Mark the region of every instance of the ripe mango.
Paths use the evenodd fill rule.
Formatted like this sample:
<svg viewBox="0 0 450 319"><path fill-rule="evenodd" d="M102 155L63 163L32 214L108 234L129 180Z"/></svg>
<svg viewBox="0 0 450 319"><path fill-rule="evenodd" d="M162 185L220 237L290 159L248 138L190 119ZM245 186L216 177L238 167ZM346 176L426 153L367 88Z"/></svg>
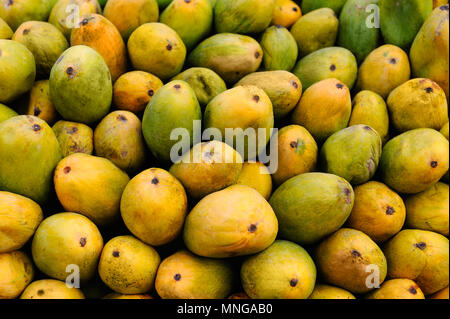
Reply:
<svg viewBox="0 0 450 319"><path fill-rule="evenodd" d="M302 12L300 6L292 0L275 0L275 4L273 9L271 25L278 25L282 26L286 28L290 27L302 16Z"/></svg>
<svg viewBox="0 0 450 319"><path fill-rule="evenodd" d="M368 295L366 299L421 299L425 299L425 297L419 286L413 281L409 279L392 279L384 282L379 289L377 289Z"/></svg>
<svg viewBox="0 0 450 319"><path fill-rule="evenodd" d="M88 126L84 124L74 122L62 121L58 121L52 128L58 140L60 147L62 157L66 157L72 154L77 153L83 153L91 155L93 154L94 146L94 139L93 130Z"/></svg>
<svg viewBox="0 0 450 319"><path fill-rule="evenodd" d="M449 288L447 285L447 287L435 293L428 297L430 299L449 299Z"/></svg>
<svg viewBox="0 0 450 319"><path fill-rule="evenodd" d="M0 299L12 299L17 298L33 279L34 275L34 270L33 263L25 253L21 251L14 251L7 253L0 253Z"/></svg>
<svg viewBox="0 0 450 319"><path fill-rule="evenodd" d="M59 116L53 103L51 100L50 91L50 84L49 80L40 80L35 82L29 93L28 98L23 105L25 109L23 113L35 116L47 122L47 124L52 125L56 121Z"/></svg>
<svg viewBox="0 0 450 319"><path fill-rule="evenodd" d="M62 281L58 280L50 279L44 279L35 281L28 285L21 295L19 299L60 299L85 299L84 295L80 289L67 287L66 283Z"/></svg>
<svg viewBox="0 0 450 319"><path fill-rule="evenodd" d="M272 189L272 178L269 169L263 164L259 162L245 162L243 165L242 170L235 184L245 185L253 188L259 192L267 201L271 195Z"/></svg>
<svg viewBox="0 0 450 319"><path fill-rule="evenodd" d="M319 284L317 285L316 285L312 293L309 297L308 299L318 299L322 300L329 299L335 300L340 299L356 299L354 295L344 289L328 285L323 284Z"/></svg>
<svg viewBox="0 0 450 319"><path fill-rule="evenodd" d="M2 0L0 3L0 16L14 31L23 23L27 21L46 21L48 18L51 10L56 1L57 0Z"/></svg>

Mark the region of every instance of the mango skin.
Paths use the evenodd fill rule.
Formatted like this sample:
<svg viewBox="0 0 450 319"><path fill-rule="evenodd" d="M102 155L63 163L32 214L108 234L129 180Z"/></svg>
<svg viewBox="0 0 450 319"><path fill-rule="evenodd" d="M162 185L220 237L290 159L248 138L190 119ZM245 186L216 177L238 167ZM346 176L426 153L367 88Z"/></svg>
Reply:
<svg viewBox="0 0 450 319"><path fill-rule="evenodd" d="M189 1L181 0L174 0L165 8L160 17L160 22L166 24L177 32L188 50L192 49L211 32L213 21L213 9L210 0L193 0ZM195 21L195 23L189 23L189 21Z"/></svg>
<svg viewBox="0 0 450 319"><path fill-rule="evenodd" d="M200 106L193 90L186 81L176 80L168 83L159 89L146 108L143 116L142 125L143 134L147 145L155 157L163 161L170 163L173 159L172 148L178 143L182 143L183 148L190 148L193 142L194 121L203 119ZM178 128L186 129L189 133L189 141L183 140L179 142L170 139L172 131Z"/></svg>
<svg viewBox="0 0 450 319"><path fill-rule="evenodd" d="M30 90L34 82L36 74L36 66L33 54L23 44L10 40L0 40L0 103L5 103L12 102L24 93Z"/></svg>
<svg viewBox="0 0 450 319"><path fill-rule="evenodd" d="M80 281L85 282L94 276L97 268L97 264L103 247L103 241L102 236L95 224L85 217L79 214L73 213L59 213L46 218L39 226L33 238L32 245L32 254L34 263L38 269L51 278L65 281L70 272L66 272L66 267L72 264L79 265L80 274Z"/></svg>
<svg viewBox="0 0 450 319"><path fill-rule="evenodd" d="M97 157L98 156L107 158L119 168L131 174L135 172L144 165L146 157L146 148L144 139L142 133L142 127L141 122L137 116L128 111L114 111L103 118L94 131L94 146Z"/></svg>
<svg viewBox="0 0 450 319"><path fill-rule="evenodd" d="M188 249L198 255L206 257L221 258L253 254L262 251L273 243L278 231L278 224L277 219L269 203L255 189L242 185L234 185L225 189L206 196L193 208L186 218L183 234L184 241Z"/></svg>
<svg viewBox="0 0 450 319"><path fill-rule="evenodd" d="M54 123L59 116L51 99L50 94L50 85L49 80L40 80L35 82L29 93L28 104L24 105L26 106L25 114L35 116L45 121L50 125Z"/></svg>
<svg viewBox="0 0 450 319"><path fill-rule="evenodd" d="M436 82L445 91L448 100L449 96L449 5L446 4L434 9L420 29L410 49L410 56L412 72L415 77L428 78Z"/></svg>
<svg viewBox="0 0 450 319"><path fill-rule="evenodd" d="M278 131L278 166L276 171L272 172L272 175L275 185L280 185L289 179L297 175L310 172L314 170L316 166L318 153L318 146L311 134L303 127L298 125L290 125L284 127Z"/></svg>
<svg viewBox="0 0 450 319"><path fill-rule="evenodd" d="M308 13L302 16L291 28L291 32L297 43L299 50L299 55L303 57L315 51L328 47L332 47L335 43L337 37L339 25L339 21L334 11L329 8L321 8Z"/></svg>
<svg viewBox="0 0 450 319"><path fill-rule="evenodd" d="M374 241L378 243L386 241L400 231L405 223L406 213L405 203L401 197L387 186L379 182L374 181L370 181L354 188L355 198L353 209L346 223L346 226L363 232L367 235Z"/></svg>
<svg viewBox="0 0 450 319"><path fill-rule="evenodd" d="M12 35L13 37L13 32L12 30L6 22L0 17L0 39L11 39Z"/></svg>
<svg viewBox="0 0 450 319"><path fill-rule="evenodd" d="M259 192L267 201L271 195L272 189L272 178L269 169L263 164L259 162L245 162L243 165L242 170L235 184L245 185L253 188Z"/></svg>
<svg viewBox="0 0 450 319"><path fill-rule="evenodd" d="M6 191L12 192L29 198L41 204L47 201L49 195L52 190L52 177L53 171L61 158L58 141L52 129L43 121L36 117L21 115L9 119L0 124L0 152L2 155L0 158L0 189ZM11 170L11 163L14 163L14 170ZM17 156L17 150L20 150L20 157Z"/></svg>
<svg viewBox="0 0 450 319"><path fill-rule="evenodd" d="M215 28L217 33L223 33L227 32L232 33L247 34L263 32L270 24L275 3L274 0L267 0L263 1L253 0L217 0L214 9L214 16Z"/></svg>
<svg viewBox="0 0 450 319"><path fill-rule="evenodd" d="M34 276L34 269L33 264L29 257L23 251L14 251L7 253L0 253L0 299L12 299L17 298L32 280Z"/></svg>
<svg viewBox="0 0 450 319"><path fill-rule="evenodd" d="M104 299L154 299L151 295L145 294L132 294L134 295L125 294L111 293L101 298Z"/></svg>
<svg viewBox="0 0 450 319"><path fill-rule="evenodd" d="M82 45L88 46L100 53L110 70L112 82L115 82L118 77L127 71L127 52L125 44L117 28L106 18L99 14L91 14L93 13L81 16L78 21L79 27L72 30L70 38L70 42L71 46Z"/></svg>
<svg viewBox="0 0 450 319"><path fill-rule="evenodd" d="M145 293L153 288L157 270L160 263L160 256L154 248L145 244L132 236L119 236L113 238L106 243L103 249L99 260L98 271L101 279L106 285L116 292L124 294L138 294Z"/></svg>
<svg viewBox="0 0 450 319"><path fill-rule="evenodd" d="M337 47L328 47L316 51L306 56L299 61L292 72L299 78L302 83L304 90L308 89L312 85L325 79L335 78L343 82L347 87L352 88L356 80L357 74L357 64L355 56L348 49Z"/></svg>
<svg viewBox="0 0 450 319"><path fill-rule="evenodd" d="M233 288L234 276L231 266L227 261L216 259L203 258L184 250L175 253L162 261L158 269L155 283L155 287L158 294L162 299L223 299L230 294Z"/></svg>
<svg viewBox="0 0 450 319"><path fill-rule="evenodd" d="M74 122L62 121L58 121L52 128L58 140L63 158L75 153L83 153L91 155L93 154L94 146L94 137L93 130L88 126L84 124Z"/></svg>
<svg viewBox="0 0 450 319"><path fill-rule="evenodd" d="M61 160L55 170L54 179L56 193L60 202L66 211L74 211L84 215L91 219L95 223L101 225L108 224L116 220L119 215L120 200L123 191L129 180L128 175L117 167L107 159L82 153L74 153ZM102 192L91 191L96 189L102 189Z"/></svg>
<svg viewBox="0 0 450 319"><path fill-rule="evenodd" d="M170 173L180 180L186 189L187 193L192 197L198 199L215 192L223 189L236 183L243 166L243 160L239 153L235 151L232 147L219 141L212 141L199 144L197 144L177 162L170 168Z"/></svg>
<svg viewBox="0 0 450 319"><path fill-rule="evenodd" d="M274 26L280 25L286 28L291 27L302 15L301 9L299 5L293 1L289 0L275 0L274 11L273 9L271 25L276 25Z"/></svg>
<svg viewBox="0 0 450 319"><path fill-rule="evenodd" d="M217 73L224 81L231 84L235 83L244 76L257 70L260 66L263 59L263 50L257 41L250 37L243 35L228 33L216 34L202 41L190 54L187 60L188 65L195 67L202 67L210 69Z"/></svg>
<svg viewBox="0 0 450 319"><path fill-rule="evenodd" d="M348 228L342 228L320 243L315 252L315 259L317 267L326 282L347 290L352 293L364 293L368 292L373 288L368 288L366 284L367 277L371 274L367 270L369 266L374 265L378 267L380 284L385 280L387 272L387 265L386 258L380 248L366 235L362 232ZM340 269L340 271L335 270Z"/></svg>
<svg viewBox="0 0 450 319"><path fill-rule="evenodd" d="M425 297L419 286L413 281L409 279L393 279L385 281L380 288L375 290L366 297L368 299L421 299L425 299Z"/></svg>
<svg viewBox="0 0 450 319"><path fill-rule="evenodd" d="M52 68L50 76L50 95L56 109L65 120L78 122L86 124L91 124L103 118L109 111L111 105L112 95L112 88L111 75L107 65L101 55L93 49L87 46L82 45L78 45L69 48L64 52Z"/></svg>
<svg viewBox="0 0 450 319"><path fill-rule="evenodd" d="M323 173L305 173L296 176L288 180L276 189L270 198L269 202L276 214L279 224L279 235L283 238L287 239L302 245L315 243L337 230L343 225L350 214L354 203L354 194L352 186L342 178L335 175Z"/></svg>
<svg viewBox="0 0 450 319"><path fill-rule="evenodd" d="M31 238L43 218L43 212L39 205L30 199L19 195L8 192L0 191L0 253L6 253L21 249L26 242Z"/></svg>
<svg viewBox="0 0 450 319"><path fill-rule="evenodd" d="M127 185L122 195L120 206L121 215L124 222L128 229L138 238L149 245L158 246L171 242L180 234L187 211L187 198L186 193L181 183L173 176L163 169L152 168L144 171L134 177Z"/></svg>
<svg viewBox="0 0 450 319"><path fill-rule="evenodd" d="M272 102L274 117L276 119L280 119L287 116L298 103L302 94L302 85L299 79L292 73L281 70L273 71L254 72L244 77L234 85L237 86L253 85L258 87L266 93Z"/></svg>
<svg viewBox="0 0 450 319"><path fill-rule="evenodd" d="M440 133L445 136L448 141L449 139L449 122L448 122L441 128Z"/></svg>
<svg viewBox="0 0 450 319"><path fill-rule="evenodd" d="M443 135L432 129L424 128L426 129L417 129L406 132L392 139L384 146L379 167L381 178L386 184L398 192L403 193L412 194L422 192L440 180L447 171L449 167L449 146L448 142Z"/></svg>
<svg viewBox="0 0 450 319"><path fill-rule="evenodd" d="M152 22L141 25L133 32L128 40L127 46L130 59L134 69L152 73L162 80L167 80L176 75L181 71L185 61L186 55L186 47L178 34L172 28L161 23Z"/></svg>
<svg viewBox="0 0 450 319"><path fill-rule="evenodd" d="M434 8L439 7L443 5L448 4L449 1L447 0L433 0L433 9L436 9Z"/></svg>
<svg viewBox="0 0 450 319"><path fill-rule="evenodd" d="M449 299L449 288L447 285L447 287L435 293L428 297L428 299Z"/></svg>
<svg viewBox="0 0 450 319"><path fill-rule="evenodd" d="M339 131L330 136L323 145L320 154L320 164L323 171L340 176L344 178L353 185L358 185L369 181L374 175L377 169L381 155L382 145L381 139L377 132L372 128L366 125L354 125Z"/></svg>
<svg viewBox="0 0 450 319"><path fill-rule="evenodd" d="M304 91L303 95L299 103L292 113L292 122L305 127L311 134L318 143L322 143L330 136L334 133L347 127L351 115L352 105L350 92L347 86L342 82L333 78L323 80L313 85Z"/></svg>
<svg viewBox="0 0 450 319"><path fill-rule="evenodd" d="M7 0L2 0L0 7L0 16L14 31L23 23L27 21L46 21L49 16L51 10L56 1L57 0L13 0L12 2Z"/></svg>
<svg viewBox="0 0 450 319"><path fill-rule="evenodd" d="M317 299L322 300L329 299L333 300L342 299L356 299L356 297L352 294L344 289L328 285L323 284L320 284L316 285L311 295L310 295L308 299Z"/></svg>
<svg viewBox="0 0 450 319"><path fill-rule="evenodd" d="M316 277L316 268L314 263L308 252L298 245L289 241L277 240L269 247L263 251L245 260L242 265L240 270L242 284L245 291L252 299L307 299L311 294L314 288Z"/></svg>
<svg viewBox="0 0 450 319"><path fill-rule="evenodd" d="M447 238L439 234L433 232L421 230L408 229L400 232L385 245L384 250L389 266L388 271L389 278L402 278L414 280L419 286L425 295L432 294L448 286L449 282L449 242Z"/></svg>
<svg viewBox="0 0 450 319"><path fill-rule="evenodd" d="M445 236L449 236L449 186L444 183L438 182L423 192L409 196L405 200L407 215L406 222L409 228L415 229L419 229L437 232Z"/></svg>
<svg viewBox="0 0 450 319"><path fill-rule="evenodd" d="M302 9L304 13L307 13L313 10L326 7L330 8L338 14L339 14L342 8L347 0L303 0L302 3Z"/></svg>
<svg viewBox="0 0 450 319"><path fill-rule="evenodd" d="M56 27L49 23L37 21L27 21L20 25L11 39L23 44L33 53L37 68L37 75L43 78L47 78L50 74L51 69L54 64L62 53L69 47L69 43L61 32Z"/></svg>
<svg viewBox="0 0 450 319"><path fill-rule="evenodd" d="M85 299L84 295L80 289L67 287L65 282L57 280L51 279L44 279L35 281L28 285L21 295L19 299Z"/></svg>
<svg viewBox="0 0 450 319"><path fill-rule="evenodd" d="M361 65L358 71L358 77L356 85L357 90L370 90L380 95L385 99L389 96L390 92L400 85L409 80L411 72L410 66L407 54L401 49L402 48L387 44L379 47L374 50L369 54Z"/></svg>
<svg viewBox="0 0 450 319"><path fill-rule="evenodd" d="M417 78L408 81L398 87L391 92L387 100L387 104L390 114L390 118L395 129L400 132L404 132L410 130L420 128L432 128L439 131L448 120L448 105L445 93L436 83L428 79L421 78Z"/></svg>
<svg viewBox="0 0 450 319"><path fill-rule="evenodd" d="M157 22L159 18L159 10L157 0L108 0L103 11L103 15L116 26L124 40L127 41L134 30L144 23Z"/></svg>
<svg viewBox="0 0 450 319"><path fill-rule="evenodd" d="M0 103L0 123L10 118L18 115L17 112L3 104Z"/></svg>
<svg viewBox="0 0 450 319"><path fill-rule="evenodd" d="M260 44L263 50L263 59L264 69L268 71L281 70L290 71L295 65L298 55L298 48L295 39L287 29L279 25L267 28L261 37Z"/></svg>
<svg viewBox="0 0 450 319"><path fill-rule="evenodd" d="M356 94L352 102L352 111L349 123L348 125L351 126L361 124L367 125L376 130L380 137L383 143L387 142L389 133L389 115L386 103L380 95L372 91L364 90Z"/></svg>

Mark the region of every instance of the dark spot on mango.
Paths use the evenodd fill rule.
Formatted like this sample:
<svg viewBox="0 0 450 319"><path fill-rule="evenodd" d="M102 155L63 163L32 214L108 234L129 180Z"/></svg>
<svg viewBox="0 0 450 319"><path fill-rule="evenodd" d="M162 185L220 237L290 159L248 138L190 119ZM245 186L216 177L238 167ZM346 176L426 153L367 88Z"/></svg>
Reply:
<svg viewBox="0 0 450 319"><path fill-rule="evenodd" d="M30 29L24 29L22 33L23 35L27 35L30 31Z"/></svg>
<svg viewBox="0 0 450 319"><path fill-rule="evenodd" d="M151 182L152 182L152 184L156 185L160 182L159 181L157 177L154 177Z"/></svg>
<svg viewBox="0 0 450 319"><path fill-rule="evenodd" d="M175 282L176 281L182 280L181 279L181 275L177 273L177 274L174 275Z"/></svg>
<svg viewBox="0 0 450 319"><path fill-rule="evenodd" d="M173 86L175 87L174 88L178 90L179 89L182 87L178 84L177 84Z"/></svg>
<svg viewBox="0 0 450 319"><path fill-rule="evenodd" d="M166 47L167 50L170 51L171 51L173 47L172 44L169 43Z"/></svg>
<svg viewBox="0 0 450 319"><path fill-rule="evenodd" d="M361 257L361 253L356 250L352 250L351 253L354 258L356 258Z"/></svg>
<svg viewBox="0 0 450 319"><path fill-rule="evenodd" d="M449 5L442 5L440 8L440 10L445 11L449 11Z"/></svg>
<svg viewBox="0 0 450 319"><path fill-rule="evenodd" d="M333 63L330 67L331 72L332 71L335 71L336 69L336 67Z"/></svg>
<svg viewBox="0 0 450 319"><path fill-rule="evenodd" d="M63 170L65 174L67 174L71 171L71 167L67 166L63 169Z"/></svg>
<svg viewBox="0 0 450 319"><path fill-rule="evenodd" d="M416 291L415 287L411 286L408 290L411 294L416 295L417 293L417 289Z"/></svg>
<svg viewBox="0 0 450 319"><path fill-rule="evenodd" d="M68 67L66 70L66 72L68 75L72 75L74 70L73 69L72 67Z"/></svg>
<svg viewBox="0 0 450 319"><path fill-rule="evenodd" d="M190 3L192 1L190 0L183 0L187 3Z"/></svg>
<svg viewBox="0 0 450 319"><path fill-rule="evenodd" d="M290 143L290 147L293 148L297 148L298 145L297 141L293 141Z"/></svg>
<svg viewBox="0 0 450 319"><path fill-rule="evenodd" d="M257 102L258 103L260 99L261 98L257 95L254 95L253 98L253 100Z"/></svg>
<svg viewBox="0 0 450 319"><path fill-rule="evenodd" d="M395 211L395 209L393 207L389 206L387 206L386 213L388 215L393 215Z"/></svg>
<svg viewBox="0 0 450 319"><path fill-rule="evenodd" d="M81 23L81 25L85 26L86 25L88 24L89 20L90 19L84 18Z"/></svg>
<svg viewBox="0 0 450 319"><path fill-rule="evenodd" d="M44 290L41 289L37 291L37 294L40 296L44 295Z"/></svg>
<svg viewBox="0 0 450 319"><path fill-rule="evenodd" d="M342 89L344 87L343 84L339 83L337 83L336 86L338 89Z"/></svg>
<svg viewBox="0 0 450 319"><path fill-rule="evenodd" d="M76 133L78 130L78 128L76 127L72 127L70 135L71 134Z"/></svg>
<svg viewBox="0 0 450 319"><path fill-rule="evenodd" d="M34 110L33 114L34 116L38 116L41 112L41 110L37 107L35 107Z"/></svg>
<svg viewBox="0 0 450 319"><path fill-rule="evenodd" d="M8 6L10 6L14 4L14 1L12 0L8 0L7 3Z"/></svg>
<svg viewBox="0 0 450 319"><path fill-rule="evenodd" d="M252 233L256 232L257 228L257 225L256 224L251 224L248 228L248 230L251 234Z"/></svg>
<svg viewBox="0 0 450 319"><path fill-rule="evenodd" d="M87 239L85 237L81 237L79 242L81 247L84 247L86 245Z"/></svg>
<svg viewBox="0 0 450 319"><path fill-rule="evenodd" d="M295 287L298 283L298 279L294 278L290 280L290 285L291 287Z"/></svg>
<svg viewBox="0 0 450 319"><path fill-rule="evenodd" d="M420 243L417 243L414 245L415 247L421 249L419 250L424 250L426 247L427 246L426 243L422 242L418 242Z"/></svg>
<svg viewBox="0 0 450 319"><path fill-rule="evenodd" d="M397 59L395 58L391 58L389 61L390 64L394 64L394 66L397 62Z"/></svg>
<svg viewBox="0 0 450 319"><path fill-rule="evenodd" d="M438 166L438 162L436 161L432 161L430 164L432 168L436 168Z"/></svg>
<svg viewBox="0 0 450 319"><path fill-rule="evenodd" d="M298 9L297 7L293 7L292 9L295 13L296 11L297 13Z"/></svg>
<svg viewBox="0 0 450 319"><path fill-rule="evenodd" d="M121 114L117 116L117 120L120 121L126 122L127 120L127 118L123 115Z"/></svg>
<svg viewBox="0 0 450 319"><path fill-rule="evenodd" d="M33 130L33 131L37 132L38 131L42 128L41 127L39 124L35 124L32 126Z"/></svg>
<svg viewBox="0 0 450 319"><path fill-rule="evenodd" d="M367 130L372 130L372 128L368 126L364 126L364 129Z"/></svg>
<svg viewBox="0 0 450 319"><path fill-rule="evenodd" d="M154 94L154 90L150 89L150 91L149 89L147 93L151 98Z"/></svg>
<svg viewBox="0 0 450 319"><path fill-rule="evenodd" d="M348 204L351 204L352 203L351 196L351 190L347 188L346 189L345 187L344 192L346 196L345 202Z"/></svg>
<svg viewBox="0 0 450 319"><path fill-rule="evenodd" d="M255 52L255 57L257 60L260 56L260 53L259 52Z"/></svg>
<svg viewBox="0 0 450 319"><path fill-rule="evenodd" d="M116 257L116 258L120 256L120 252L118 251L113 251L112 255L114 256L112 257Z"/></svg>
<svg viewBox="0 0 450 319"><path fill-rule="evenodd" d="M424 90L428 93L432 93L433 92L433 88L429 87L428 87Z"/></svg>
<svg viewBox="0 0 450 319"><path fill-rule="evenodd" d="M294 88L298 89L298 87L299 87L297 82L293 80L292 79L291 84Z"/></svg>

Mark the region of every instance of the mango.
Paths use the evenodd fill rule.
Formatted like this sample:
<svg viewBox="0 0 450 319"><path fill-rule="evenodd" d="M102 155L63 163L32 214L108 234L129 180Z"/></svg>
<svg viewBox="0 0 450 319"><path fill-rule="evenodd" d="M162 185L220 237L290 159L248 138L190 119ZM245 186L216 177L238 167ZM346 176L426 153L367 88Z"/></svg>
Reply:
<svg viewBox="0 0 450 319"><path fill-rule="evenodd" d="M449 122L447 122L441 129L440 131L443 136L444 134L444 138L445 136L448 141L449 137Z"/></svg>
<svg viewBox="0 0 450 319"><path fill-rule="evenodd" d="M18 115L17 112L3 104L0 103L0 123L10 118Z"/></svg>
<svg viewBox="0 0 450 319"><path fill-rule="evenodd" d="M94 146L94 137L93 130L88 126L84 124L74 122L62 121L58 121L52 128L58 140L60 147L62 157L66 157L72 154L77 153L83 153L91 155L93 154Z"/></svg>
<svg viewBox="0 0 450 319"><path fill-rule="evenodd" d="M318 299L322 300L329 299L335 300L340 299L356 299L354 295L347 291L341 288L323 284L317 284L308 299Z"/></svg>
<svg viewBox="0 0 450 319"><path fill-rule="evenodd" d="M52 190L52 175L55 168L61 157L58 141L53 131L45 122L34 116L22 116L13 117L5 121L0 124L0 164L0 189L25 196L41 204L47 201L49 195ZM20 149L20 154L16 153ZM11 169L13 163L14 169Z"/></svg>
<svg viewBox="0 0 450 319"><path fill-rule="evenodd" d="M439 234L428 231L411 229L407 229L400 232L385 245L384 250L389 266L388 271L389 278L394 278L410 279L416 282L425 295L432 294L448 286L449 282L449 242L447 238Z"/></svg>
<svg viewBox="0 0 450 319"><path fill-rule="evenodd" d="M264 69L268 71L281 70L290 71L295 65L298 55L298 48L295 39L287 29L279 25L275 25L266 29L261 38L260 44L263 50L263 61Z"/></svg>
<svg viewBox="0 0 450 319"><path fill-rule="evenodd" d="M116 292L126 294L139 294L148 292L153 287L157 269L160 263L160 257L156 250L130 235L114 237L105 244L99 260L98 269L99 274L103 282L109 287Z"/></svg>
<svg viewBox="0 0 450 319"><path fill-rule="evenodd" d="M182 185L175 177L165 170L156 168L152 168L144 171L135 176L126 186L122 195L120 206L121 215L124 222L128 229L138 238L149 245L158 246L171 242L180 234L187 211L187 198L186 193Z"/></svg>
<svg viewBox="0 0 450 319"><path fill-rule="evenodd" d="M163 23L146 23L138 27L131 35L127 44L129 56L134 69L151 73L164 81L178 74L182 69L186 56L186 47L180 37L175 30L164 24Z"/></svg>
<svg viewBox="0 0 450 319"><path fill-rule="evenodd" d="M0 39L11 39L12 35L13 37L13 32L12 30L6 22L0 17Z"/></svg>
<svg viewBox="0 0 450 319"><path fill-rule="evenodd" d="M449 167L449 146L448 142L443 135L432 129L425 128L423 129L417 129L406 132L392 139L384 146L379 167L383 182L398 192L412 194L421 192L430 187L441 179L447 171Z"/></svg>
<svg viewBox="0 0 450 319"><path fill-rule="evenodd" d="M313 10L326 7L330 8L338 14L339 14L342 8L347 0L303 0L301 5L303 13L307 13Z"/></svg>
<svg viewBox="0 0 450 319"><path fill-rule="evenodd" d="M33 238L32 245L32 254L34 263L41 272L54 279L58 279L64 281L71 273L69 265L77 265L79 268L79 277L82 282L86 282L93 277L97 269L97 265L103 246L103 241L102 236L95 224L85 217L79 214L73 213L59 213L46 218L39 226Z"/></svg>
<svg viewBox="0 0 450 319"><path fill-rule="evenodd" d="M253 188L259 192L267 201L271 195L272 189L272 178L269 169L263 164L259 162L245 162L240 173L236 182L236 184L245 185Z"/></svg>
<svg viewBox="0 0 450 319"><path fill-rule="evenodd" d="M133 295L125 294L111 293L107 295L102 299L153 299L153 297L147 294L131 294Z"/></svg>
<svg viewBox="0 0 450 319"><path fill-rule="evenodd" d="M447 285L447 287L435 293L430 296L429 295L429 299L449 299L449 288Z"/></svg>
<svg viewBox="0 0 450 319"><path fill-rule="evenodd" d="M443 5L448 4L449 1L447 0L433 0L433 9L436 9L434 8L439 7Z"/></svg>
<svg viewBox="0 0 450 319"><path fill-rule="evenodd" d="M34 268L32 263L28 256L23 251L14 251L7 253L0 253L0 299L12 299L17 298L33 279L34 275Z"/></svg>
<svg viewBox="0 0 450 319"><path fill-rule="evenodd" d="M65 120L78 122L86 124L91 124L103 118L109 111L112 98L112 88L111 75L107 65L101 55L93 49L87 46L82 45L78 45L69 48L63 53L52 68L50 76L50 93L51 99L56 109Z"/></svg>
<svg viewBox="0 0 450 319"><path fill-rule="evenodd" d="M292 0L275 0L275 3L272 15L272 19L271 24L276 26L278 25L282 26L286 28L290 27L302 16L302 12L300 6Z"/></svg>
<svg viewBox="0 0 450 319"><path fill-rule="evenodd" d="M363 232L376 242L384 242L399 232L402 228L404 224L406 216L406 210L404 201L401 197L387 186L382 183L375 181L371 181L354 188L355 198L353 209L346 223L346 226Z"/></svg>
<svg viewBox="0 0 450 319"><path fill-rule="evenodd" d="M55 188L58 199L66 211L73 211L85 215L95 223L100 225L109 224L116 220L119 215L119 206L122 193L129 180L128 175L117 167L107 159L82 153L74 153L61 160L55 170L54 177ZM99 189L103 190L101 192L93 191Z"/></svg>
<svg viewBox="0 0 450 319"><path fill-rule="evenodd" d="M391 299L426 299L423 293L417 284L413 281L409 279L392 279L384 282L379 289L377 289L368 295L366 299Z"/></svg>
<svg viewBox="0 0 450 319"><path fill-rule="evenodd" d="M328 47L332 47L335 43L337 37L339 25L339 21L334 11L329 8L323 8L315 10L304 15L291 27L291 32L298 45L299 51L299 55L303 57L318 50Z"/></svg>
<svg viewBox="0 0 450 319"><path fill-rule="evenodd" d="M276 214L279 224L279 233L281 237L292 241L302 245L315 243L339 229L343 225L350 214L354 203L354 194L352 186L342 178L335 175L323 173L305 173L296 176L288 180L276 189L272 195L269 202Z"/></svg>
<svg viewBox="0 0 450 319"><path fill-rule="evenodd" d="M37 117L45 121L50 125L54 124L58 117L59 116L53 103L51 100L50 91L50 84L49 80L40 80L35 82L29 93L28 98L24 105L23 105L25 109L23 113L27 115L32 115Z"/></svg>
<svg viewBox="0 0 450 319"><path fill-rule="evenodd" d="M50 279L44 279L35 281L28 285L21 295L19 299L60 299L85 299L84 295L80 289L67 287L66 283L62 281L58 280Z"/></svg>
<svg viewBox="0 0 450 319"><path fill-rule="evenodd" d="M253 299L307 299L311 294L314 288L316 276L316 268L314 263L308 252L298 245L289 241L277 240L269 247L263 251L245 260L241 267L241 279L242 285L246 293Z"/></svg>
<svg viewBox="0 0 450 319"><path fill-rule="evenodd" d="M252 254L262 251L273 243L277 235L278 229L277 219L269 203L255 189L242 185L234 185L222 190L211 194L201 199L186 217L183 235L184 241L188 249L199 256L219 258L239 256Z"/></svg>
<svg viewBox="0 0 450 319"><path fill-rule="evenodd" d="M0 16L11 28L11 29L15 30L23 23L27 21L46 21L48 18L51 10L56 1L57 0L2 0L0 3Z"/></svg>

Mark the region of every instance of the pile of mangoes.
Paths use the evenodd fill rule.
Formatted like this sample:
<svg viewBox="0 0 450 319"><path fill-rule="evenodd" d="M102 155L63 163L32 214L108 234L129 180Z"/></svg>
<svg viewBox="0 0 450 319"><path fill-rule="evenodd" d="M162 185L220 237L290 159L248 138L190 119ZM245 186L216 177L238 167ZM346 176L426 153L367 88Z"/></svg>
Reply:
<svg viewBox="0 0 450 319"><path fill-rule="evenodd" d="M355 299L449 299L449 270L449 8L448 1L425 0L0 0L0 298L49 299L109 298L126 299L224 299ZM251 144L249 132L256 131L257 145ZM224 138L230 129L239 132L231 139Z"/></svg>

